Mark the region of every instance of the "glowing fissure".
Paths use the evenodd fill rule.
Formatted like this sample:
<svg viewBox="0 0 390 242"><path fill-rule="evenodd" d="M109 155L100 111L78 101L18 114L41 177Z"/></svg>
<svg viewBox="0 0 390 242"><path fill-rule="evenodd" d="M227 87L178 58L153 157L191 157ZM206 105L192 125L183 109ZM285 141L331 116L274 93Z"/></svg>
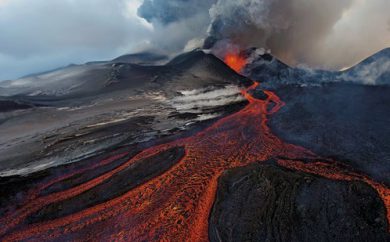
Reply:
<svg viewBox="0 0 390 242"><path fill-rule="evenodd" d="M257 83L242 92L250 104L238 112L221 119L208 128L190 137L146 149L122 165L98 177L78 186L56 193L32 199L16 211L5 216L1 220L2 227L0 233L6 235L3 241L10 241L26 239L45 240L54 240L60 238L70 238L96 240L117 240L140 241L160 240L179 241L208 241L208 218L216 193L218 177L226 170L277 157L286 157L278 160L278 164L284 167L314 174L337 180L362 180L376 189L383 200L388 212L386 217L390 220L389 215L390 207L389 190L386 186L372 181L367 177L344 170L328 162L302 163L299 159L325 160L301 147L285 143L273 134L267 125L267 116L277 112L284 104L273 92L267 91L268 99L258 100L252 97L248 91L257 87ZM133 163L176 146L184 146L186 152L185 157L165 173L142 184L119 197L68 216L41 223L26 225L22 223L29 215L54 202L78 195L110 178ZM68 175L37 188L34 193L68 177ZM121 154L116 157L101 161L107 163L125 155ZM272 102L273 107L270 111L266 109Z"/></svg>

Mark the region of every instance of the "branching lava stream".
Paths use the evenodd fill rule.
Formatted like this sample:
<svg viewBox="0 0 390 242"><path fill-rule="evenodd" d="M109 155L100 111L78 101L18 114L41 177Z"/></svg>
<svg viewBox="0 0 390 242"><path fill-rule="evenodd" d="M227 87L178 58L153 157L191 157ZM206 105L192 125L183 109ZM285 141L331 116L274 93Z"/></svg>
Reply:
<svg viewBox="0 0 390 242"><path fill-rule="evenodd" d="M62 239L83 240L170 241L208 241L208 219L217 187L218 177L226 170L273 158L278 158L278 164L285 167L339 180L362 180L376 189L383 200L389 215L390 205L390 193L388 188L371 180L367 177L347 171L330 162L301 163L299 159L324 160L304 148L285 143L273 134L267 125L267 116L276 112L283 106L283 102L272 92L266 91L268 97L265 101L253 98L248 92L259 84L255 84L243 92L249 103L243 110L221 119L208 128L190 137L146 149L115 169L89 181L69 189L52 194L38 197L2 219L3 227L0 231L0 236L4 236L4 241L11 241L29 239L41 241ZM76 196L103 182L137 161L176 146L185 147L185 155L181 160L160 176L153 178L118 197L76 213L49 221L30 224L23 223L29 215L52 203ZM43 184L41 189L48 186Z"/></svg>

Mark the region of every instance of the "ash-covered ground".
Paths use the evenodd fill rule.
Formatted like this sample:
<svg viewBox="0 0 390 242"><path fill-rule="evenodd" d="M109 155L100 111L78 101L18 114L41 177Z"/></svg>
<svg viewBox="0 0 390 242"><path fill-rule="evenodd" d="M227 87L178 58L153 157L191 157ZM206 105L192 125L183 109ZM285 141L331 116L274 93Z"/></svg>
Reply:
<svg viewBox="0 0 390 242"><path fill-rule="evenodd" d="M332 157L388 185L390 184L390 125L390 92L390 47L377 53L351 68L343 71L337 72L291 68L267 53L260 55L256 53L257 49L249 49L244 54L253 60L246 66L244 73L252 79L260 81L263 88L273 90L284 101L285 105L280 111L271 117L269 125L276 134L287 142L303 146L325 157Z"/></svg>
<svg viewBox="0 0 390 242"><path fill-rule="evenodd" d="M199 124L209 122L238 110L245 105L246 101L241 95L240 90L243 86L250 84L249 80L238 82L245 79L226 67L223 62L211 55L199 51L180 56L163 66L148 66L124 62L92 63L80 66L72 66L52 72L26 77L18 80L1 83L0 116L0 176L24 175L58 165L79 161L117 147L146 142L165 136L192 129ZM146 55L136 55L137 59L126 56L115 59L114 61L137 61L141 58L153 60L152 56Z"/></svg>

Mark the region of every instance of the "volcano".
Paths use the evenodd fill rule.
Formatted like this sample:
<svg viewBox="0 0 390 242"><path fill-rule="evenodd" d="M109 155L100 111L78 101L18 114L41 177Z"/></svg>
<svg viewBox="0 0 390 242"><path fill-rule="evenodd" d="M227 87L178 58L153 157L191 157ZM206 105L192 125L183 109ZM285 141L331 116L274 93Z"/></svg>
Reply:
<svg viewBox="0 0 390 242"><path fill-rule="evenodd" d="M288 85L306 85L316 86L329 83L336 83L357 84L381 86L388 86L389 82L390 48L385 49L376 53L354 66L342 71L333 71L325 70L294 67L289 66L270 54L261 49L253 48L245 50L240 54L251 61L242 70L244 75L254 80L262 80L263 86L270 89L276 89Z"/></svg>
<svg viewBox="0 0 390 242"><path fill-rule="evenodd" d="M146 53L127 55L105 62L91 62L0 83L2 108L0 112L0 209L1 219L0 237L2 241L68 241L102 240L137 241L337 241L389 241L390 201L389 179L390 131L388 124L390 120L388 74L383 74L368 83L363 80L352 81L359 71L374 64L386 65L387 51L375 55L354 68L343 72L315 71L290 67L271 55L253 48L236 55L228 54L223 61L200 50L184 53L170 60L163 56Z"/></svg>

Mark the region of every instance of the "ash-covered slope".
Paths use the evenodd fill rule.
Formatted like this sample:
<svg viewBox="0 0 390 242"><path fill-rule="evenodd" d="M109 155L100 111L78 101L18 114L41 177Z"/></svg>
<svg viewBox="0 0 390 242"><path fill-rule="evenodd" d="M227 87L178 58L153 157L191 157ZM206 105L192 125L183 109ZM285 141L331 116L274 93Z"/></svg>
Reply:
<svg viewBox="0 0 390 242"><path fill-rule="evenodd" d="M201 123L208 122L237 110L246 103L241 95L239 86L248 85L252 82L233 71L215 56L197 50L182 55L163 66L152 66L129 63L93 63L61 69L0 84L3 97L0 98L0 175L25 174L52 166L77 161L94 155L106 149L126 144L143 142L154 138L195 128Z"/></svg>
<svg viewBox="0 0 390 242"><path fill-rule="evenodd" d="M242 72L245 76L262 83L262 87L270 89L275 89L287 85L317 85L324 82L336 81L336 73L328 71L316 70L291 67L281 61L269 53L264 52L264 50L253 48L243 51L242 55L249 61Z"/></svg>
<svg viewBox="0 0 390 242"><path fill-rule="evenodd" d="M381 182L390 184L390 127L386 124L390 122L390 89L389 85L390 81L390 49L386 49L377 53L351 68L343 72L313 71L290 67L284 64L269 54L256 55L256 49L252 49L246 52L249 62L242 73L247 76L261 82L261 88L272 89L285 102L285 106L277 113L270 118L270 126L277 135L288 142L303 146L325 157L332 157Z"/></svg>
<svg viewBox="0 0 390 242"><path fill-rule="evenodd" d="M43 96L56 98L81 95L95 95L110 89L109 87L114 83L118 83L122 80L121 87L117 84L118 89L123 88L124 83L130 88L135 87L136 84L143 84L136 81L137 77L148 74L147 68L136 64L143 57L147 58L146 54L140 54L136 61L130 58L125 61L113 61L91 62L80 65L70 65L66 67L53 70L37 74L28 75L19 79L0 82L0 96L6 96L10 97L15 96L21 97L26 96L30 97ZM137 76L132 80L126 80L126 74L131 74ZM122 60L126 58L117 57Z"/></svg>
<svg viewBox="0 0 390 242"><path fill-rule="evenodd" d="M153 88L157 84L162 85L175 84L175 88L179 89L185 87L201 88L210 84L216 85L221 84L237 83L241 80L245 79L230 69L221 61L214 56L199 50L183 54L165 65L140 65L139 63L149 62L153 59L164 58L161 56L156 56L146 53L122 56L108 62L93 62L82 65L73 65L50 72L46 72L41 74L28 76L20 79L0 82L0 96L21 98L32 99L40 99L35 97L49 97L52 99L64 99L98 95L103 93L126 89L147 88ZM190 78L183 82L182 78Z"/></svg>
<svg viewBox="0 0 390 242"><path fill-rule="evenodd" d="M390 85L390 48L387 48L369 57L358 64L340 73L339 74L339 78L342 80L372 85Z"/></svg>
<svg viewBox="0 0 390 242"><path fill-rule="evenodd" d="M129 63L141 65L154 65L161 64L164 62L168 61L168 56L161 54L150 52L140 52L142 53L129 54L123 55L116 58L110 61L110 62L115 63Z"/></svg>
<svg viewBox="0 0 390 242"><path fill-rule="evenodd" d="M254 80L262 81L264 87L273 89L286 85L317 85L332 82L344 82L360 84L379 85L390 85L390 48L382 50L353 67L344 71L336 71L316 70L308 68L303 68L291 67L276 58L270 54L256 48L252 48L242 52L242 55L246 57L248 62L243 71L243 74Z"/></svg>
<svg viewBox="0 0 390 242"><path fill-rule="evenodd" d="M390 86L372 86L343 83L330 83L319 86L304 87L296 86L287 86L276 90L277 95L285 102L285 106L270 119L270 126L277 135L288 142L305 147L325 157L332 157L381 182L390 184L390 125Z"/></svg>
<svg viewBox="0 0 390 242"><path fill-rule="evenodd" d="M185 74L186 79L185 83L181 83L181 85L185 85L188 87L193 87L198 86L200 81L204 84L201 85L222 85L230 83L237 84L241 83L242 85L249 86L252 82L252 81L239 75L234 71L230 68L228 68L224 62L220 60L212 54L205 54L203 51L197 50L191 52L180 55L170 61L166 66L172 68L170 69L180 76L184 76Z"/></svg>
<svg viewBox="0 0 390 242"><path fill-rule="evenodd" d="M289 67L271 55L254 49L250 49L243 53L248 59L248 63L243 71L244 75L260 82L262 88L274 90L279 97L285 102L285 106L277 113L270 118L270 126L277 135L288 142L303 146L325 157L332 157L381 182L390 183L390 127L386 124L390 123L390 86L390 49L386 49L375 54L353 67L341 72L315 71Z"/></svg>
<svg viewBox="0 0 390 242"><path fill-rule="evenodd" d="M390 128L386 123L390 123L390 89L388 85L390 81L390 49L386 49L375 54L348 70L341 72L315 71L289 67L272 56L268 54L259 53L255 48L246 52L249 62L242 73L247 76L261 82L261 87L267 89L273 89L276 93L285 103L285 107L270 118L270 126L277 135L288 142L303 146L325 157L332 157L381 182L390 183Z"/></svg>
<svg viewBox="0 0 390 242"><path fill-rule="evenodd" d="M261 49L254 48L250 48L242 52L241 54L248 62L244 69L244 74L248 74L256 80L263 82L267 82L267 80L283 80L283 78L287 78L292 75L295 69L289 66L278 59L269 53L268 53Z"/></svg>

